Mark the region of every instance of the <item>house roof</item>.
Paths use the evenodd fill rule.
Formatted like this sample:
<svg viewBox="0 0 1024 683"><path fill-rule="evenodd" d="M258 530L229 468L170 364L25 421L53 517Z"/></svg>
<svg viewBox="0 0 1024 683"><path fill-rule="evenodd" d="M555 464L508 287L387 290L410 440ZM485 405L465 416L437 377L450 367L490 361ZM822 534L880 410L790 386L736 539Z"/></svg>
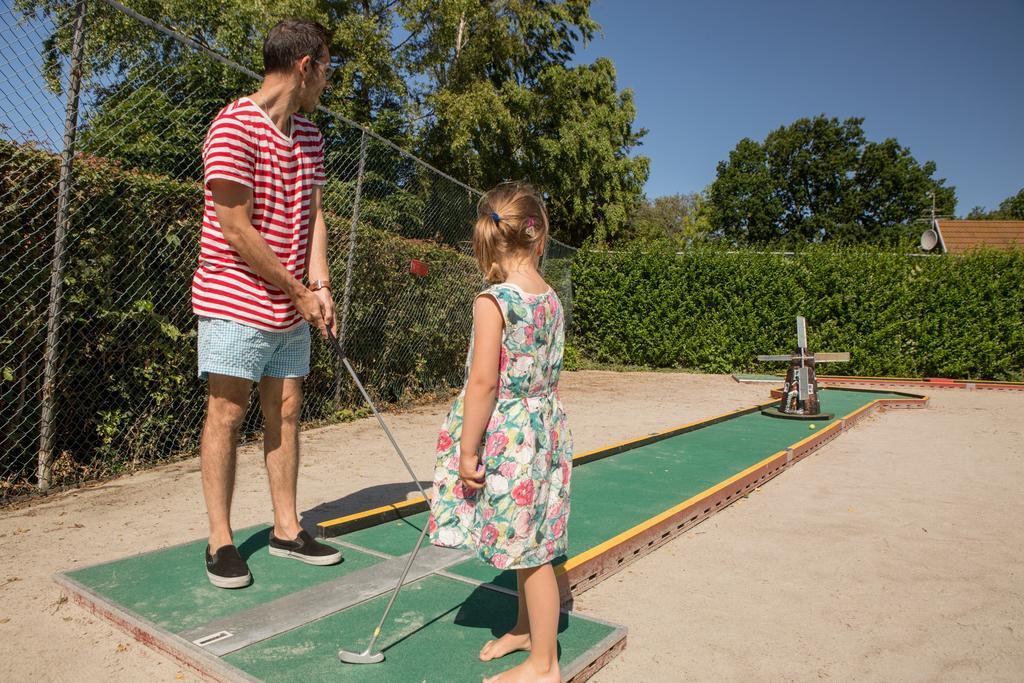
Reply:
<svg viewBox="0 0 1024 683"><path fill-rule="evenodd" d="M1024 249L1024 221L986 220L940 220L936 221L939 228L941 244L946 253L959 254L982 246L1002 250L1009 250L1015 246Z"/></svg>

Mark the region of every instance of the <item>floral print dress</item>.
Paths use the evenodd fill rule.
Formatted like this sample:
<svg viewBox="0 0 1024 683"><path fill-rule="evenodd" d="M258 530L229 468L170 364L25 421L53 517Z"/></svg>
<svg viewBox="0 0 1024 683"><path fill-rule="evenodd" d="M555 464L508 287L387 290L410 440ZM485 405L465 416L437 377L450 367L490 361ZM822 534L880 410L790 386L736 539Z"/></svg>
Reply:
<svg viewBox="0 0 1024 683"><path fill-rule="evenodd" d="M439 434L429 530L431 543L442 547L475 548L480 559L502 570L540 566L566 553L572 458L572 439L557 391L564 346L564 322L562 306L554 291L531 295L512 283L501 283L481 292L496 299L504 318L497 401L481 445L486 486L478 491L463 486L459 478L459 455L465 393L465 387L452 405ZM473 356L472 337L465 370L467 379Z"/></svg>

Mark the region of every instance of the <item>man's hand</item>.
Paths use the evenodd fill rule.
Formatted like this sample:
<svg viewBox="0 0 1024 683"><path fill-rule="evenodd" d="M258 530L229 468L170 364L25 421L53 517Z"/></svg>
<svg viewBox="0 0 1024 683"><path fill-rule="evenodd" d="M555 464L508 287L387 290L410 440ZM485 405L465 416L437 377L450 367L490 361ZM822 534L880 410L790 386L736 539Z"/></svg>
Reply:
<svg viewBox="0 0 1024 683"><path fill-rule="evenodd" d="M335 314L335 308L330 289L325 286L312 293L320 300L325 327L323 334L326 339L326 328L329 328L334 335L337 336L337 322Z"/></svg>
<svg viewBox="0 0 1024 683"><path fill-rule="evenodd" d="M324 318L323 306L320 297L307 289L303 288L292 298L298 312L311 326L321 330L322 334L326 337L326 329Z"/></svg>

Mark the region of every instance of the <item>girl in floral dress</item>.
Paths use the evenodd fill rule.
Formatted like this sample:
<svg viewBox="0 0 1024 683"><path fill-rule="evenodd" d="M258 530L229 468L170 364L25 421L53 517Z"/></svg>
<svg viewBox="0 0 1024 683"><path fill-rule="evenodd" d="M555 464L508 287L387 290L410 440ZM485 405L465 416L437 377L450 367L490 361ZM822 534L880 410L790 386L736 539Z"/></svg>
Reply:
<svg viewBox="0 0 1024 683"><path fill-rule="evenodd" d="M473 331L466 366L466 383L447 416L439 435L429 531L433 545L475 549L479 558L499 569L516 569L519 600L518 622L509 633L484 645L479 658L485 662L518 650L531 651L525 662L496 676L492 681L559 681L556 637L561 600L551 560L566 553L572 449L572 440L557 390L564 348L564 318L560 301L537 270L549 229L544 202L532 187L521 183L505 183L488 192L480 201L473 236L474 253L490 286L475 298Z"/></svg>

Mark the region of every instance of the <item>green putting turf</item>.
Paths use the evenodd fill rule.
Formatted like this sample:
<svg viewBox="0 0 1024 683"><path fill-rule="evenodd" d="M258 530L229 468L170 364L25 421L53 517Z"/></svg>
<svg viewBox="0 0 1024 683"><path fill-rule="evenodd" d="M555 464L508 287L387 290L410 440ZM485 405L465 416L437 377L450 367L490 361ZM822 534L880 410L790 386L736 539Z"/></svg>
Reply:
<svg viewBox="0 0 1024 683"><path fill-rule="evenodd" d="M464 580L432 574L408 584L400 593L378 644L387 657L383 664L356 666L338 661L338 648L362 652L390 594L376 586L362 597L359 586L375 586L371 576L401 560L380 559L374 552L397 557L410 552L428 515L424 513L343 535L345 562L332 567L316 567L268 555L268 526L255 527L236 533L236 541L254 576L254 584L242 590L218 590L207 582L202 561L205 539L68 573L68 588L113 617L138 618L140 632L199 667L229 666L228 679L244 673L268 681L477 681L523 659L523 653L485 665L475 657L482 643L507 629L515 619L516 597L475 583L488 582L515 588L514 572L499 572L472 558L447 569ZM813 431L805 421L769 418L756 411L634 447L574 468L569 557L584 552L702 492L828 426L830 421L817 422ZM594 661L625 634L620 628L574 615L562 615L559 639L562 667L579 668ZM825 390L820 395L823 410L840 418L880 398L901 398L895 393ZM268 604L296 593L289 604L299 618L292 622L274 616L281 603ZM238 641L217 651L211 638L221 633ZM324 611L316 611L319 596L333 594ZM205 651L188 642L202 632ZM350 598L336 603L338 592ZM216 660L214 652L228 653Z"/></svg>
<svg viewBox="0 0 1024 683"><path fill-rule="evenodd" d="M480 663L476 655L484 642L507 631L516 621L517 597L470 582L432 574L403 586L374 650L385 652L385 663L358 666L342 663L337 656L339 648L363 652L390 596L390 591L225 654L221 660L238 672L266 681L416 681L478 681L524 660L525 653L511 655L500 662ZM190 640L185 632L296 592L304 591L384 560L346 547L344 563L331 567L314 567L292 560L274 558L266 552L267 526L236 533L255 579L250 587L239 590L220 590L207 583L201 560L206 541L198 541L64 574L95 593L86 600L114 613L143 620L142 632L148 632L147 622ZM583 668L625 636L622 628L576 615L561 614L559 629L559 660L562 668ZM187 643L157 632L154 639L165 644L165 649L183 649L186 661L190 657Z"/></svg>
<svg viewBox="0 0 1024 683"><path fill-rule="evenodd" d="M572 484L572 508L569 527L569 557L579 554L690 498L826 427L840 418L879 398L901 398L899 393L826 390L820 392L821 409L836 416L833 420L814 422L816 429L811 431L808 422L767 417L757 411L671 437L574 468ZM340 538L357 545L390 554L402 554L413 545L427 517L426 512L347 534ZM514 573L497 571L473 558L448 570L453 573L509 587L515 587Z"/></svg>
<svg viewBox="0 0 1024 683"><path fill-rule="evenodd" d="M66 575L124 608L174 633L180 632L340 577L381 562L380 558L347 548L343 549L343 561L336 566L319 567L271 556L267 550L269 526L259 526L235 532L235 539L240 552L249 565L254 581L249 587L237 590L226 590L214 587L206 579L204 559L206 539L66 573Z"/></svg>
<svg viewBox="0 0 1024 683"><path fill-rule="evenodd" d="M517 604L515 597L486 588L439 576L430 576L403 587L375 649L384 651L385 662L371 665L342 664L336 656L339 649L363 652L387 602L387 594L228 655L223 659L244 671L262 680L308 682L315 681L415 682L480 681L483 676L491 676L522 661L527 654L517 653L495 662L481 663L476 654L486 641L507 631L515 623ZM562 613L559 628L559 660L563 668L616 630L612 626Z"/></svg>

